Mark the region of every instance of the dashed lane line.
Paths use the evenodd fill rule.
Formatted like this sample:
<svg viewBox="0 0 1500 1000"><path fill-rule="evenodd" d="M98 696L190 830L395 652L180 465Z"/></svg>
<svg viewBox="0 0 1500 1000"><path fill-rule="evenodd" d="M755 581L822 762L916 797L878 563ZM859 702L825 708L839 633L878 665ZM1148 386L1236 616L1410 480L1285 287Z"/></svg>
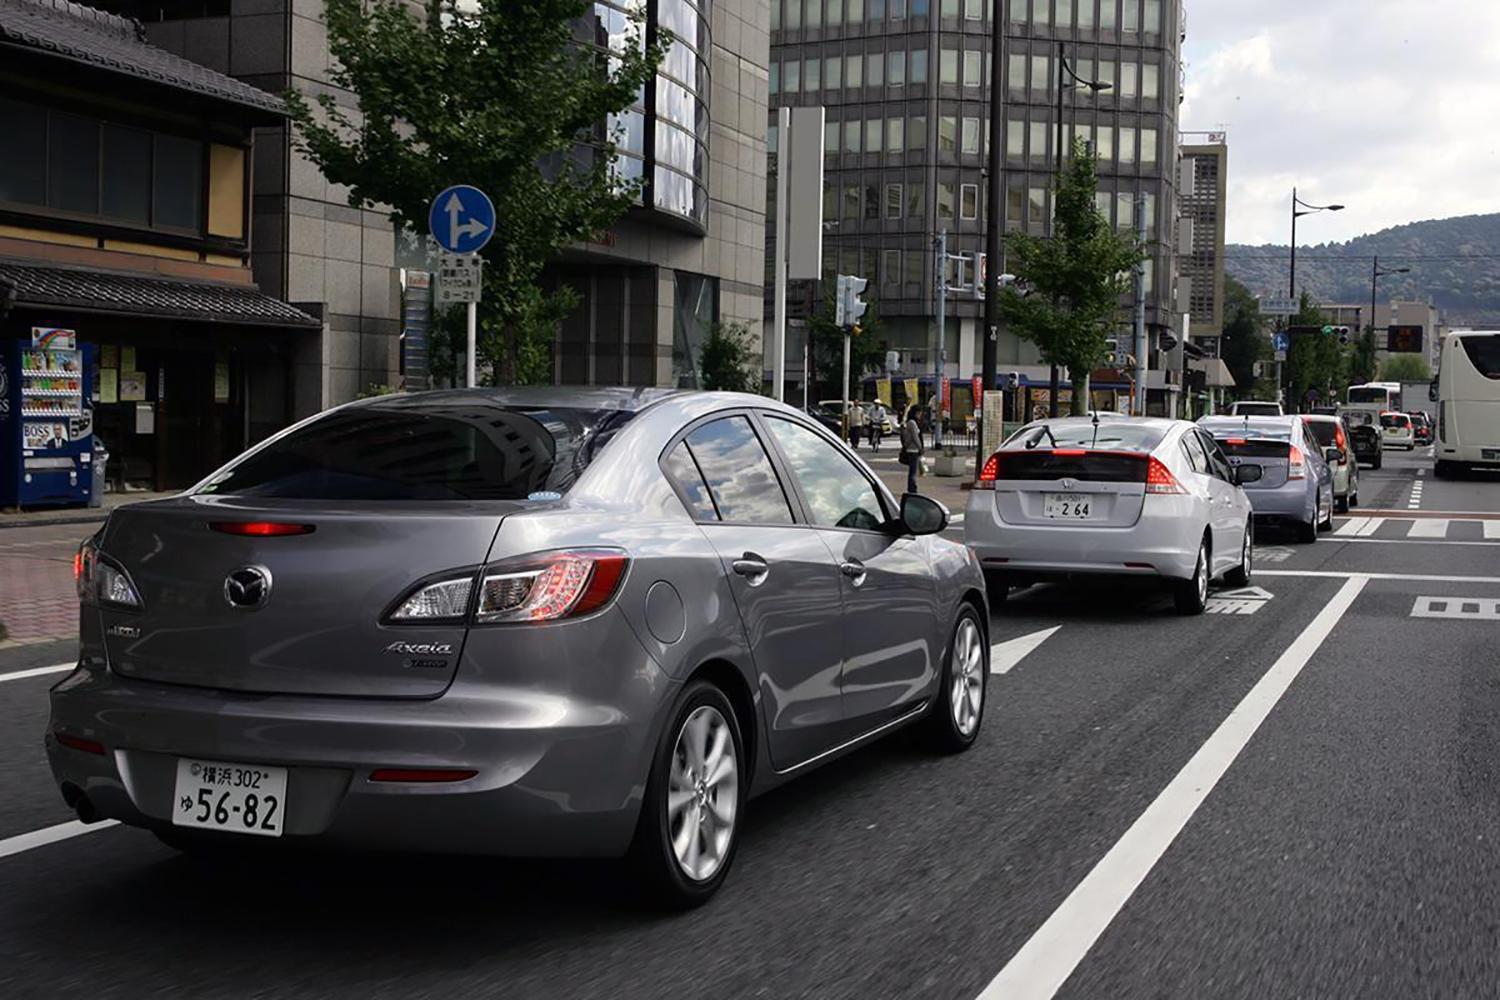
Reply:
<svg viewBox="0 0 1500 1000"><path fill-rule="evenodd" d="M0 682L10 681L63 672L71 670L75 667L76 663L65 663L16 671L0 674Z"/></svg>
<svg viewBox="0 0 1500 1000"><path fill-rule="evenodd" d="M118 822L114 820L103 820L88 824L76 820L65 823L0 840L0 858L4 858L65 840L117 826Z"/></svg>

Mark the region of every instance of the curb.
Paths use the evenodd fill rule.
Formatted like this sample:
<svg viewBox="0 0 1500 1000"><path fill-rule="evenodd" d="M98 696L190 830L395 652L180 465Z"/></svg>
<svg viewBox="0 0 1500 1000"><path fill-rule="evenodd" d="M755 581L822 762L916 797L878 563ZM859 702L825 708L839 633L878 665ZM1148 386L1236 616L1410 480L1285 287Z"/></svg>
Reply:
<svg viewBox="0 0 1500 1000"><path fill-rule="evenodd" d="M77 514L19 520L6 520L0 517L0 530L32 527L100 523L106 520L110 514L107 510L95 515L89 515Z"/></svg>

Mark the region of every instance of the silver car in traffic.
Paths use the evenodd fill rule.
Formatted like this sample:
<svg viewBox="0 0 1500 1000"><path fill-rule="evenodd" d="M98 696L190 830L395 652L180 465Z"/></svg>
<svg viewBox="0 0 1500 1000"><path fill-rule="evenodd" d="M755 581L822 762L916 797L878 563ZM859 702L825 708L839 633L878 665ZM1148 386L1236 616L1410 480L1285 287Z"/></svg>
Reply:
<svg viewBox="0 0 1500 1000"><path fill-rule="evenodd" d="M1259 476L1259 469L1235 472L1211 437L1186 421L1095 416L1045 420L1025 425L984 462L967 507L964 525L967 544L976 551L990 581L990 601L1000 601L1010 585L1081 574L1136 576L1168 581L1180 612L1194 614L1204 611L1210 579L1223 576L1236 586L1247 583L1253 568L1251 507L1240 485Z"/></svg>
<svg viewBox="0 0 1500 1000"><path fill-rule="evenodd" d="M1237 469L1256 465L1263 470L1260 479L1247 483L1247 492L1257 520L1291 526L1302 543L1316 542L1318 531L1331 530L1335 505L1333 474L1323 448L1302 416L1277 417L1204 417L1198 423L1212 435Z"/></svg>
<svg viewBox="0 0 1500 1000"><path fill-rule="evenodd" d="M978 561L961 545L940 537L948 512L927 497L895 498L843 444L801 412L757 396L642 390L452 390L365 400L322 413L251 450L179 497L121 507L79 552L80 648L78 667L53 689L46 750L64 798L83 820L116 818L190 851L267 839L360 847L538 856L630 856L663 900L685 906L706 900L729 872L747 799L877 737L914 723L945 753L969 748L981 729L989 651L986 597Z"/></svg>

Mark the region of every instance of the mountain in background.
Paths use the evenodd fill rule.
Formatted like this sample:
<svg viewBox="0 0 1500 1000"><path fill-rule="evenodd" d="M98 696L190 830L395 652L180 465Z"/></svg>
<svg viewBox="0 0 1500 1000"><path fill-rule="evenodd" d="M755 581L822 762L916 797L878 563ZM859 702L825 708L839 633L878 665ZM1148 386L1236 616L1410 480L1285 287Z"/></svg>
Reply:
<svg viewBox="0 0 1500 1000"><path fill-rule="evenodd" d="M1434 302L1444 313L1451 327L1500 328L1500 213L1426 221L1402 225L1340 243L1298 246L1297 284L1321 304L1369 304L1371 287L1371 256L1379 255L1382 269L1410 267L1411 273L1383 276L1379 283L1379 303L1400 299ZM1284 295L1288 283L1288 246L1231 244L1226 247L1226 271L1258 295Z"/></svg>

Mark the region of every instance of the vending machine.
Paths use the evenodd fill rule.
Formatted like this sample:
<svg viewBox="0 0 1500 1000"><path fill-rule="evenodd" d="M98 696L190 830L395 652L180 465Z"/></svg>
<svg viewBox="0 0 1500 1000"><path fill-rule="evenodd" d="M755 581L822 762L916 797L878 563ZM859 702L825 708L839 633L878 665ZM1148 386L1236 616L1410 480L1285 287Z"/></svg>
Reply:
<svg viewBox="0 0 1500 1000"><path fill-rule="evenodd" d="M93 346L78 344L75 331L48 327L34 327L30 338L6 343L0 374L0 505L21 507L87 504L91 495L93 446L91 369Z"/></svg>

